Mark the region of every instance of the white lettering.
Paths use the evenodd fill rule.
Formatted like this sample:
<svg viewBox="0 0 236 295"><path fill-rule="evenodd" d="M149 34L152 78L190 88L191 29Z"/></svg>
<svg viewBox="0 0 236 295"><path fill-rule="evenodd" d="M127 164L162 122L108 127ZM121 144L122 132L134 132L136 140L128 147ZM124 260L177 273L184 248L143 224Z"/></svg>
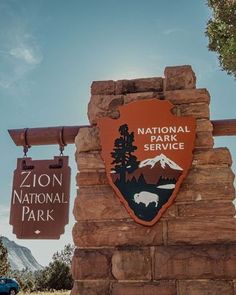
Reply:
<svg viewBox="0 0 236 295"><path fill-rule="evenodd" d="M171 137L170 141L177 141L176 136L178 135L174 134L176 135L171 135Z"/></svg>
<svg viewBox="0 0 236 295"><path fill-rule="evenodd" d="M22 201L22 189L20 192L20 197L16 191L15 189L13 192L13 204L15 204L15 196L17 198L19 203L23 202Z"/></svg>
<svg viewBox="0 0 236 295"><path fill-rule="evenodd" d="M25 206L23 206L22 211L22 221L26 220L25 219L25 215L29 213L30 209L29 207Z"/></svg>
<svg viewBox="0 0 236 295"><path fill-rule="evenodd" d="M64 199L65 197L64 193L62 193L62 203L67 203L69 202Z"/></svg>
<svg viewBox="0 0 236 295"><path fill-rule="evenodd" d="M41 221L39 220L44 221L45 221L43 217L44 213L44 211L42 210L38 210L37 214L38 212L37 217L37 221Z"/></svg>
<svg viewBox="0 0 236 295"><path fill-rule="evenodd" d="M27 221L30 221L32 218L32 221L36 221L35 215L33 210L31 210L28 217Z"/></svg>
<svg viewBox="0 0 236 295"><path fill-rule="evenodd" d="M31 173L33 171L22 171L21 174L22 175L26 174L26 176L23 180L20 186L21 187L30 187L30 184L25 184L25 182Z"/></svg>
<svg viewBox="0 0 236 295"><path fill-rule="evenodd" d="M58 186L62 186L62 181L63 175L61 172L60 176L60 180L57 178L56 174L53 174L52 180L53 182L53 188L55 186L55 182L56 182L60 185Z"/></svg>
<svg viewBox="0 0 236 295"><path fill-rule="evenodd" d="M22 200L22 204L26 203L29 204L30 204L30 202L28 194L25 194L25 195Z"/></svg>
<svg viewBox="0 0 236 295"><path fill-rule="evenodd" d="M141 128L137 128L137 134L140 135L144 135L149 134L153 135L158 134L166 134L183 133L185 132L189 133L191 131L187 128L189 127L185 125L183 126L167 126L157 127Z"/></svg>
<svg viewBox="0 0 236 295"><path fill-rule="evenodd" d="M49 214L52 213L53 213L54 210L52 208L51 210L47 210L47 214L46 217L47 221L51 220L54 221L53 217Z"/></svg>
<svg viewBox="0 0 236 295"><path fill-rule="evenodd" d="M183 142L177 143L179 142L176 142L172 143L167 143L153 144L155 143L149 144L145 144L144 147L144 151L148 151L163 150L183 150L184 148L184 144Z"/></svg>
<svg viewBox="0 0 236 295"><path fill-rule="evenodd" d="M12 203L14 204L18 202L18 203L23 204L42 204L46 203L46 204L50 203L54 204L55 203L69 203L65 200L65 196L66 197L64 193L38 193L40 194L34 193L27 193L23 194L23 190L20 190L20 192L18 192L15 190L14 189L13 194Z"/></svg>
<svg viewBox="0 0 236 295"><path fill-rule="evenodd" d="M49 185L50 181L50 177L46 174L41 174L38 178L38 183L41 187L45 187ZM46 178L46 182L43 184L41 179L43 178L43 176L45 180Z"/></svg>
<svg viewBox="0 0 236 295"><path fill-rule="evenodd" d="M138 131L138 135L141 134L143 135L144 133L144 128L138 128L137 133Z"/></svg>
<svg viewBox="0 0 236 295"><path fill-rule="evenodd" d="M22 221L42 221L44 222L49 221L54 221L53 215L54 209L49 209L45 210L39 209L41 210L29 210L31 209L27 206L23 206L22 211Z"/></svg>
<svg viewBox="0 0 236 295"><path fill-rule="evenodd" d="M20 185L20 187L31 187L32 184L32 187L36 187L38 185L42 187L45 187L50 185L50 184L54 187L57 185L62 186L63 182L63 176L62 172L60 175L53 174L52 176L52 180L50 176L46 174L42 174L38 176L37 174L33 174L33 176L31 180L30 181L30 176L32 172L33 171L22 171L21 174L23 177L23 179Z"/></svg>

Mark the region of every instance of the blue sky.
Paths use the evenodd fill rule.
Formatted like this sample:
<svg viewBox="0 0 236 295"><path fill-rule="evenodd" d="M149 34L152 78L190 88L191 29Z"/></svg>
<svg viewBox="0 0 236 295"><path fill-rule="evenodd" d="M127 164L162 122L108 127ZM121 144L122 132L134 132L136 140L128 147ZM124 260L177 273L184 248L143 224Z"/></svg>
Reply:
<svg viewBox="0 0 236 295"><path fill-rule="evenodd" d="M72 215L70 225L66 227L66 232L59 241L46 241L16 240L8 223L12 179L17 157L22 157L22 149L14 145L6 130L16 128L88 124L87 115L87 106L90 95L90 86L93 80L120 79L128 79L142 77L163 76L165 66L191 64L197 76L197 88L208 88L211 95L211 119L236 118L235 109L235 99L236 81L220 69L216 54L208 51L207 46L208 41L204 34L207 21L210 16L210 12L204 1L182 0L177 1L139 0L72 0L68 1L56 0L0 0L0 150L1 159L0 178L0 233L30 248L39 262L45 265L49 262L53 253L63 247L65 243L71 242L71 227L74 223ZM58 153L58 146L32 147L28 155L35 159L51 158ZM231 150L234 162L236 160L236 137L223 137L216 139L216 146L228 146ZM65 154L70 155L70 163L72 170L72 179L76 178L76 167L74 161L75 146L66 147ZM70 212L72 210L76 184L72 180L72 187Z"/></svg>

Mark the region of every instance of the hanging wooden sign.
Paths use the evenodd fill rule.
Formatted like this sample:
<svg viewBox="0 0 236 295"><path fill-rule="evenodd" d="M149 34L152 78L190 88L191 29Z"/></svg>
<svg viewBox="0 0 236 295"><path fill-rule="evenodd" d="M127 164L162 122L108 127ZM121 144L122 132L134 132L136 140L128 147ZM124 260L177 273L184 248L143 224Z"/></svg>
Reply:
<svg viewBox="0 0 236 295"><path fill-rule="evenodd" d="M52 160L33 160L30 158L19 158L17 161L17 167L14 173L10 218L10 223L13 227L13 233L20 239L59 239L60 235L64 233L64 228L69 220L69 206L70 184L70 168L68 165L68 156L59 156L61 157L56 157Z"/></svg>
<svg viewBox="0 0 236 295"><path fill-rule="evenodd" d="M182 182L186 176L192 162L192 151L194 147L195 133L195 119L192 117L177 117L170 112L173 106L169 101L164 101L153 99L134 102L120 107L120 117L117 119L101 118L98 123L102 148L102 156L105 162L107 176L110 184L125 207L133 219L140 224L151 226L158 221L169 206L173 203Z"/></svg>

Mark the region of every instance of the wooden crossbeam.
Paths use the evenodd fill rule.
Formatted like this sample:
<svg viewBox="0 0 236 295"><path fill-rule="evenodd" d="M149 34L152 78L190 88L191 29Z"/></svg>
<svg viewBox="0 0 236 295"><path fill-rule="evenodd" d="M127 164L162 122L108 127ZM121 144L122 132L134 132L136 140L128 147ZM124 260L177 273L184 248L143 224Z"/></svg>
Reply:
<svg viewBox="0 0 236 295"><path fill-rule="evenodd" d="M51 145L56 144L61 145L62 143L67 144L73 144L76 136L80 128L91 127L90 125L86 126L85 124L80 126L69 126L59 127L61 126L53 127L34 128L16 129L12 129L8 131L12 139L17 146L26 146L47 145ZM236 136L236 119L227 119L225 120L212 120L211 122L213 126L213 136Z"/></svg>

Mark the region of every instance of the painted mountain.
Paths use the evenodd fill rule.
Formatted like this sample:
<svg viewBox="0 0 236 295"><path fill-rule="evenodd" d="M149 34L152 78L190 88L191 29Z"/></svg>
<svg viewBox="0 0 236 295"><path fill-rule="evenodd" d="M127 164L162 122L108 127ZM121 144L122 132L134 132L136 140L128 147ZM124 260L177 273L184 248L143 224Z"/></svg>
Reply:
<svg viewBox="0 0 236 295"><path fill-rule="evenodd" d="M155 157L138 162L138 167L129 173L127 168L125 174L121 179L121 174L116 172L115 170L111 171L111 177L113 182L119 190L126 200L136 216L142 220L146 221L150 221L156 216L163 205L167 203L175 188L175 185L182 173L182 168L173 161L163 154L160 154Z"/></svg>
<svg viewBox="0 0 236 295"><path fill-rule="evenodd" d="M33 271L40 270L43 268L36 260L33 256L30 250L27 248L19 245L5 237L1 236L3 243L3 244L6 248L8 252L8 258L12 269L15 270L19 270L26 269L26 267L29 271Z"/></svg>

